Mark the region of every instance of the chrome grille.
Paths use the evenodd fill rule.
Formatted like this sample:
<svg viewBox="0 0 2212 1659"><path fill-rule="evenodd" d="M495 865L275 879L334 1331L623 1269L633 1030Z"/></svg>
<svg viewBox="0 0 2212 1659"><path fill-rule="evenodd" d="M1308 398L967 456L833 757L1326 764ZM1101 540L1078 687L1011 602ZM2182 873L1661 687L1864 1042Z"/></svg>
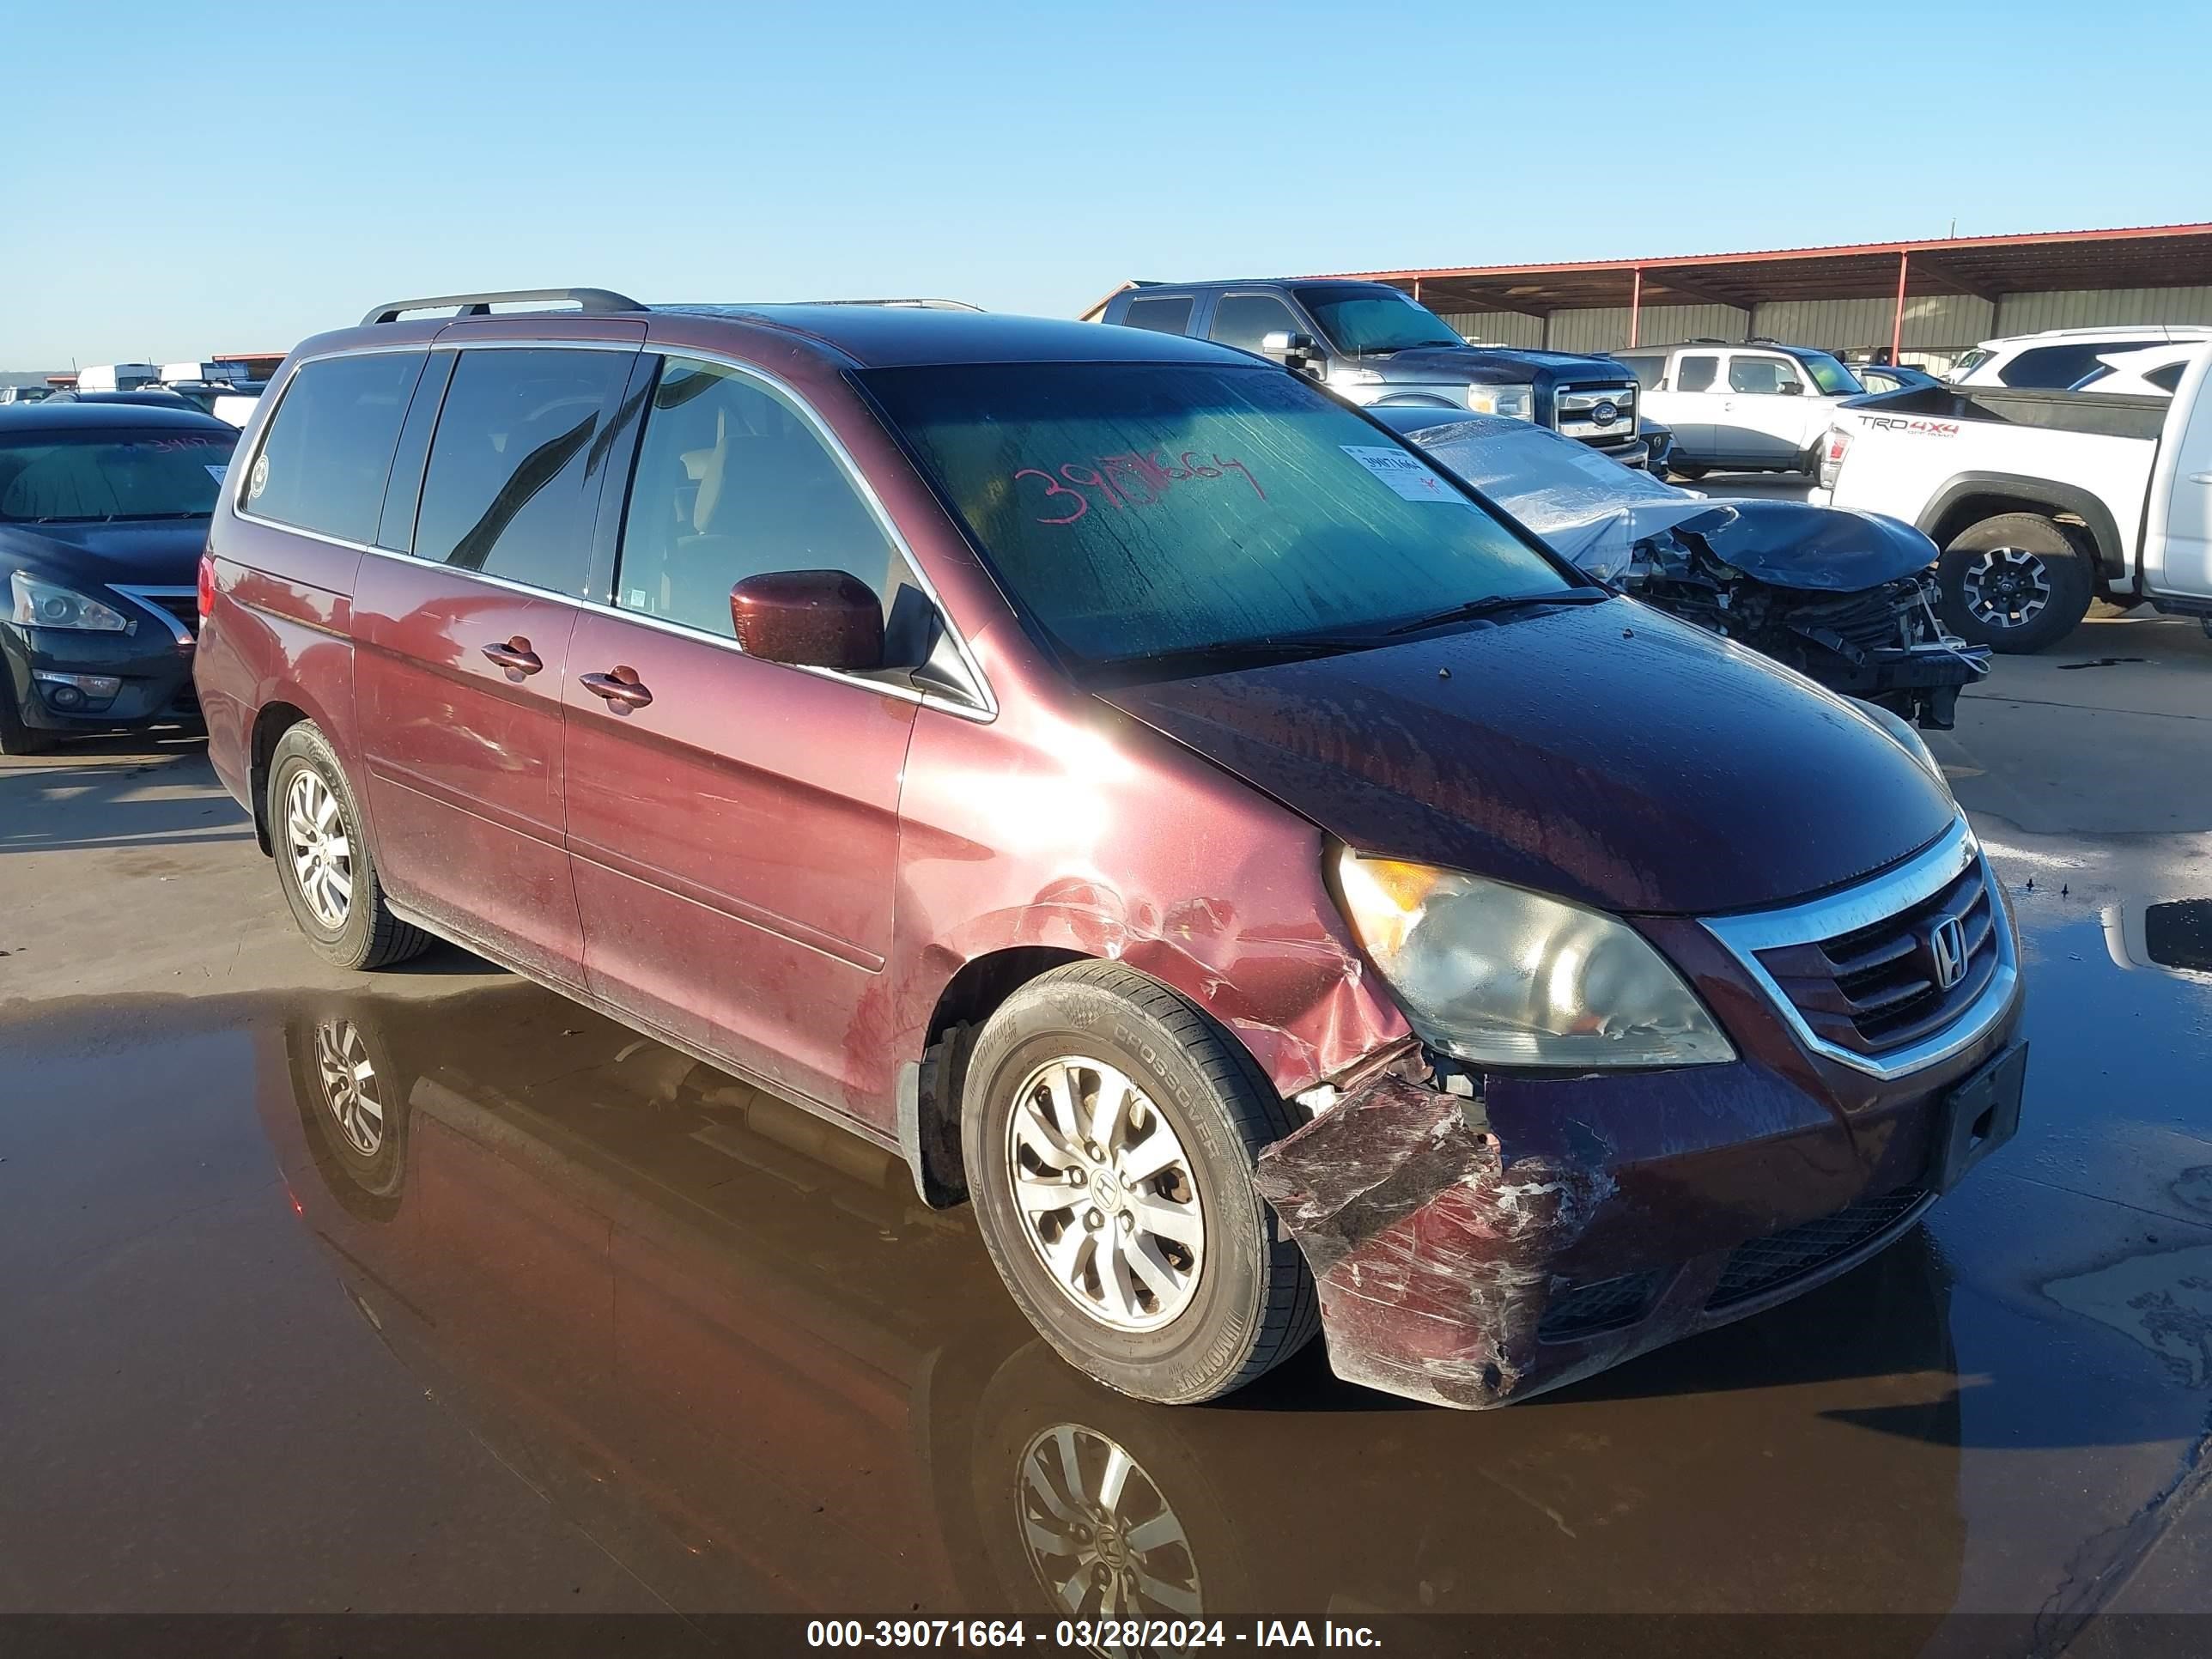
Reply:
<svg viewBox="0 0 2212 1659"><path fill-rule="evenodd" d="M1707 919L1704 925L1744 963L1808 1047L1832 1059L1883 1078L1898 1078L1971 1046L2004 1012L2017 984L2017 957L2009 921L1993 877L1962 817L1930 848L1893 870L1852 888L1790 908Z"/></svg>
<svg viewBox="0 0 2212 1659"><path fill-rule="evenodd" d="M1758 958L1815 1033L1832 1042L1872 1056L1914 1042L1947 1025L1978 996L1996 970L1998 951L1992 898L1979 860L1937 892L1872 925L1814 943L1763 950ZM1934 940L1938 929L1948 921L1959 923L1966 956L1952 984L1942 984Z"/></svg>
<svg viewBox="0 0 2212 1659"><path fill-rule="evenodd" d="M1637 385L1632 380L1613 385L1560 387L1554 394L1554 408L1559 433L1581 439L1626 440L1637 435ZM1601 406L1610 404L1614 413L1610 420L1599 420Z"/></svg>

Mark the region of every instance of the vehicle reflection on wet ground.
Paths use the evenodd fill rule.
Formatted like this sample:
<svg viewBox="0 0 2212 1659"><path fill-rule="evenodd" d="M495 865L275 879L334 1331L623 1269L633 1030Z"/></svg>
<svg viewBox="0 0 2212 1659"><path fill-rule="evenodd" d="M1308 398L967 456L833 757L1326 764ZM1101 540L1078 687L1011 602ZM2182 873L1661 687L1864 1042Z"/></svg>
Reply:
<svg viewBox="0 0 2212 1659"><path fill-rule="evenodd" d="M7 1071L0 1239L1 1607L1152 1613L1869 1610L1922 1615L1892 1630L1898 1651L1918 1651L1948 1611L2088 1612L2154 1547L2212 1395L2212 976L2124 963L2106 913L2130 905L2092 858L2022 842L1996 854L2021 910L2034 1054L2021 1134L1895 1249L1800 1301L1529 1403L1475 1417L1414 1407L1334 1382L1317 1347L1262 1385L1208 1408L1157 1409L1101 1391L1058 1362L1007 1303L963 1212L927 1212L895 1158L521 981L409 999L362 991L54 1003L0 1033Z"/></svg>

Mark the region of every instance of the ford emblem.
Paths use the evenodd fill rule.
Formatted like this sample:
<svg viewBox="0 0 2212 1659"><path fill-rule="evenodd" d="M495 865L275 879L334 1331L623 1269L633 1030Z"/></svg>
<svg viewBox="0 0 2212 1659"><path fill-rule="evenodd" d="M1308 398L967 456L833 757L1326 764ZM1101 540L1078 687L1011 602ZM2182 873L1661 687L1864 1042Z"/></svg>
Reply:
<svg viewBox="0 0 2212 1659"><path fill-rule="evenodd" d="M1595 423L1601 425L1609 424L1617 418L1619 411L1615 404L1609 400L1596 403L1591 412Z"/></svg>

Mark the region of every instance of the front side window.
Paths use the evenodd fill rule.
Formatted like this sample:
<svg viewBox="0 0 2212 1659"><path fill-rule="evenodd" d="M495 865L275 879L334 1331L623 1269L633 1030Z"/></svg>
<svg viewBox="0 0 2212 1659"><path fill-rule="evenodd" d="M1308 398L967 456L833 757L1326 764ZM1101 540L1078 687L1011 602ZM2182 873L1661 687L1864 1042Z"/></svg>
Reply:
<svg viewBox="0 0 2212 1659"><path fill-rule="evenodd" d="M1614 357L1634 375L1642 388L1648 390L1656 389L1665 376L1666 358L1664 353L1614 353Z"/></svg>
<svg viewBox="0 0 2212 1659"><path fill-rule="evenodd" d="M73 523L201 518L213 513L236 436L218 431L76 431L19 432L0 447L0 523Z"/></svg>
<svg viewBox="0 0 2212 1659"><path fill-rule="evenodd" d="M1274 331L1299 331L1300 325L1286 306L1273 297L1262 295L1228 295L1218 300L1207 337L1218 343L1257 353L1266 334Z"/></svg>
<svg viewBox="0 0 2212 1659"><path fill-rule="evenodd" d="M1180 336L1187 331L1194 304L1192 295L1146 296L1131 301L1121 320L1124 325Z"/></svg>
<svg viewBox="0 0 2212 1659"><path fill-rule="evenodd" d="M1828 396L1855 396L1868 389L1839 359L1826 352L1808 351L1797 354L1797 362L1809 375L1820 393Z"/></svg>
<svg viewBox="0 0 2212 1659"><path fill-rule="evenodd" d="M1803 382L1792 366L1781 357L1738 356L1731 357L1729 372L1729 386L1733 392L1758 395L1773 395L1782 393L1786 386L1802 392Z"/></svg>
<svg viewBox="0 0 2212 1659"><path fill-rule="evenodd" d="M1305 286L1296 290L1298 298L1330 343L1340 351L1355 355L1380 355L1425 347L1459 347L1466 342L1429 308L1400 293L1378 291L1366 286Z"/></svg>
<svg viewBox="0 0 2212 1659"><path fill-rule="evenodd" d="M1572 586L1551 562L1409 449L1307 382L1254 366L1085 363L981 365L873 370L860 376L963 519L1007 594L1063 657L1082 665L1121 665L1125 672L1175 672L1160 660L1355 634L1379 638L1389 627L1490 596L1559 593Z"/></svg>
<svg viewBox="0 0 2212 1659"><path fill-rule="evenodd" d="M257 516L349 542L367 544L374 535L402 422L428 353L400 350L325 359L305 363L291 378L246 480L243 507Z"/></svg>
<svg viewBox="0 0 2212 1659"><path fill-rule="evenodd" d="M732 638L731 589L750 576L792 570L837 569L856 576L890 605L904 564L879 522L814 429L783 397L732 368L672 356L665 362L642 434L625 522L615 600L623 609Z"/></svg>
<svg viewBox="0 0 2212 1659"><path fill-rule="evenodd" d="M1713 355L1683 356L1676 362L1675 390L1686 392L1703 392L1711 388L1718 369L1719 358Z"/></svg>
<svg viewBox="0 0 2212 1659"><path fill-rule="evenodd" d="M416 556L558 592L580 594L586 582L605 430L634 359L627 351L530 348L471 349L461 353L440 412L422 490L414 545Z"/></svg>

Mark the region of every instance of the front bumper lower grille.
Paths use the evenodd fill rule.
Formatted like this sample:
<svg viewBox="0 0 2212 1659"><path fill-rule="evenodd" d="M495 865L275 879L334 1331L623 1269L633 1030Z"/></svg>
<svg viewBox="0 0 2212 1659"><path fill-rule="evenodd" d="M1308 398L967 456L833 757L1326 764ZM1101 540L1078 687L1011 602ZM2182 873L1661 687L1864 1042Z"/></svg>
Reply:
<svg viewBox="0 0 2212 1659"><path fill-rule="evenodd" d="M1901 1231L1926 1203L1929 1195L1922 1188L1908 1188L1878 1198L1863 1200L1842 1211L1741 1243L1734 1249L1705 1306L1715 1311L1759 1297L1812 1273L1892 1231Z"/></svg>

